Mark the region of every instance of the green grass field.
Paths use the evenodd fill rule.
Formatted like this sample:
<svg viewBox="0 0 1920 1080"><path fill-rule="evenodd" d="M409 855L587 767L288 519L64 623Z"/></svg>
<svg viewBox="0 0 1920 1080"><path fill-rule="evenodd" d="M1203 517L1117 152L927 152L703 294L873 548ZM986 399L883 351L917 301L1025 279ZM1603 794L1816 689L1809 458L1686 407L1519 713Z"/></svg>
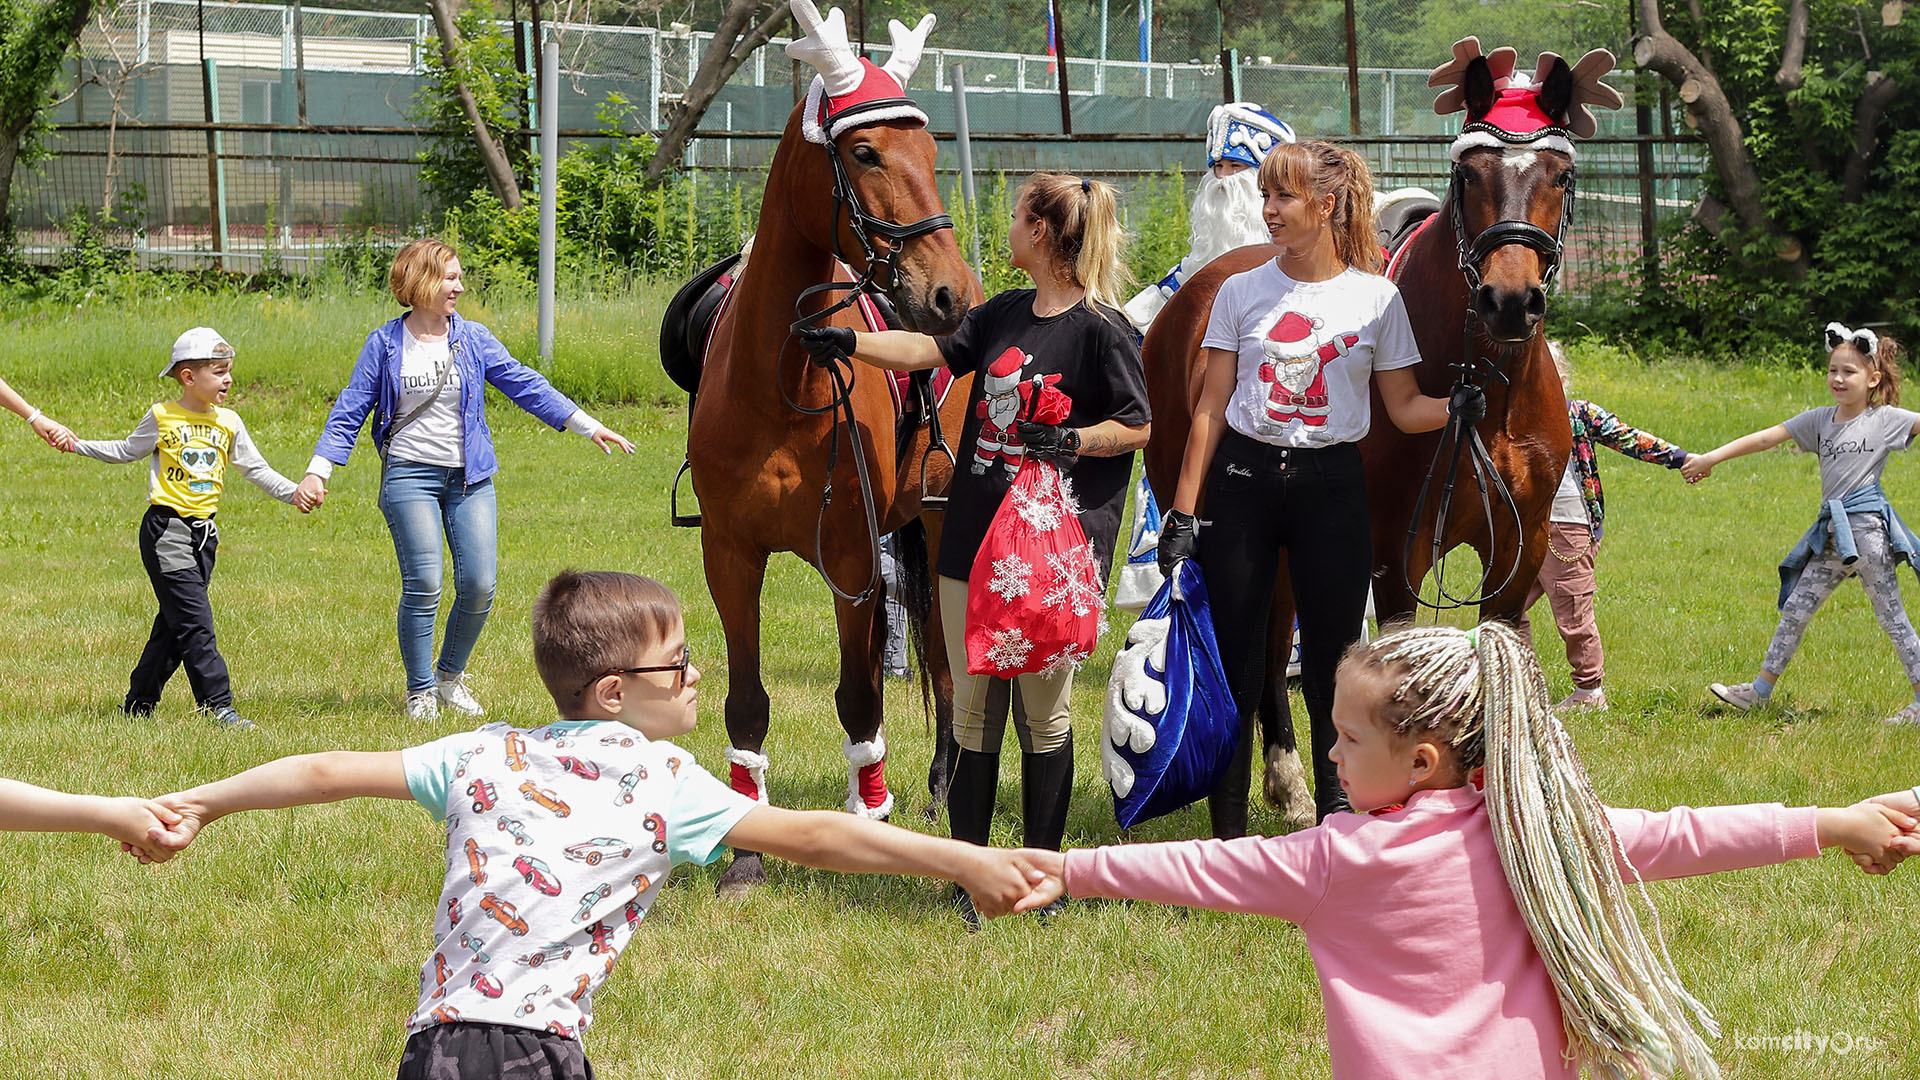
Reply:
<svg viewBox="0 0 1920 1080"><path fill-rule="evenodd" d="M777 865L768 888L741 904L714 899L718 867L677 872L603 994L588 1049L603 1077L876 1077L1311 1077L1326 1074L1325 1019L1301 934L1271 921L1121 903L1078 903L1051 925L1012 918L966 935L935 881L839 876ZM0 1077L382 1077L397 1063L442 874L441 831L415 805L361 802L232 818L171 865L142 869L99 838L0 834L0 1035ZM400 749L458 728L404 721L393 619L399 579L376 499L377 463L364 445L317 514L305 518L238 481L223 500L215 608L239 703L262 730L228 736L195 717L181 678L151 721L128 722L115 711L154 610L134 541L145 472L48 452L18 420L0 418L0 712L6 716L4 775L74 791L157 794L292 753L334 748ZM1750 678L1774 621L1775 562L1804 528L1818 497L1813 460L1783 450L1726 465L1704 486L1603 451L1609 526L1599 564L1612 712L1571 721L1598 790L1610 803L1646 807L1752 801L1837 804L1920 781L1920 733L1878 724L1907 697L1902 674L1859 589L1848 585L1821 615L1769 712L1735 716L1709 709L1706 682ZM634 459L611 459L495 400L490 415L500 449L500 593L471 668L492 717L537 725L553 712L531 669L526 608L542 581L563 566L641 571L663 579L685 600L708 721L684 741L711 768L722 761L723 640L703 585L696 532L667 527L666 487L682 457L684 413L654 360L649 318L663 298L647 293L563 316L555 376L641 449ZM1676 964L1725 1027L1720 1060L1731 1078L1908 1077L1920 1067L1916 877L1867 878L1834 852L1815 862L1652 886ZM381 301L246 297L144 299L7 313L0 374L84 437L121 437L164 388L153 376L174 334L200 321L217 326L238 348L236 406L275 466L296 476L367 330L391 312ZM826 589L803 563L778 557L765 596L774 799L791 807L837 807L847 782L830 695L836 674ZM1638 424L1699 450L1824 401L1811 372L1645 363L1603 348L1575 349L1576 389ZM1123 616L1081 676L1074 709L1081 750L1069 844L1120 841L1097 769L1100 705ZM929 831L923 780L931 748L914 694L893 683L889 696L898 823ZM523 356L533 352L530 305L468 306ZM1804 1033L1861 1037L1848 1054L1773 1049L1758 1039ZM1133 831L1129 841L1201 835L1207 819L1198 806ZM1017 842L1017 766L1007 764L995 838ZM1886 488L1920 515L1916 461L1896 458ZM1568 680L1544 605L1535 630L1557 693Z"/></svg>

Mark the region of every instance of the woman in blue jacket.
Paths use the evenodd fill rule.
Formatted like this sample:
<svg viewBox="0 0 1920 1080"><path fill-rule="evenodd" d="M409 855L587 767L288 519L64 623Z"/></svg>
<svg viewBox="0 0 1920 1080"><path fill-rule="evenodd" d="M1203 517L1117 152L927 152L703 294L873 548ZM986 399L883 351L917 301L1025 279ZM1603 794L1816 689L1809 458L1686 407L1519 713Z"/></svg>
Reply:
<svg viewBox="0 0 1920 1080"><path fill-rule="evenodd" d="M321 503L333 468L346 463L368 414L383 466L379 502L394 540L402 584L398 613L399 646L407 679L406 714L413 719L433 718L442 703L473 716L484 712L464 681L467 661L489 614L496 580L496 503L492 479L498 468L483 409L485 384L491 383L517 405L549 425L588 437L609 453L616 447L631 454L633 445L589 416L538 373L515 360L483 325L456 317L455 307L465 289L458 255L445 243L424 238L405 245L396 258L388 280L395 297L409 311L370 332L345 389L336 400L294 501L303 511ZM433 661L434 622L441 598L442 536L454 559L455 593L438 662Z"/></svg>

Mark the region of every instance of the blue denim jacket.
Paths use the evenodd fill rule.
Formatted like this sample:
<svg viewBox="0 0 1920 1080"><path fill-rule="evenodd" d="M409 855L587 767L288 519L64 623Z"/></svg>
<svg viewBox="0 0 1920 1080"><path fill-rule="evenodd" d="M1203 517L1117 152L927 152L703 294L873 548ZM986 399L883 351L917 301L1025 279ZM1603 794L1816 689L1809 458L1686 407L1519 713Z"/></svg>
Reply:
<svg viewBox="0 0 1920 1080"><path fill-rule="evenodd" d="M485 326L456 316L450 317L449 338L451 353L460 366L462 430L465 482L474 485L498 472L491 436L483 414L484 385L490 382L518 406L558 430L578 407L571 399L554 389L544 376L514 359ZM370 332L345 388L336 399L313 453L338 465L345 465L370 410L373 416L372 434L376 447L384 448L396 417L403 335L402 315Z"/></svg>
<svg viewBox="0 0 1920 1080"><path fill-rule="evenodd" d="M1830 538L1844 564L1850 565L1859 558L1848 514L1876 513L1881 515L1888 531L1889 545L1896 562L1904 562L1920 577L1920 541L1894 510L1879 484L1867 483L1838 499L1826 501L1813 525L1801 538L1779 566L1781 586L1776 607L1782 608L1808 562L1826 549Z"/></svg>

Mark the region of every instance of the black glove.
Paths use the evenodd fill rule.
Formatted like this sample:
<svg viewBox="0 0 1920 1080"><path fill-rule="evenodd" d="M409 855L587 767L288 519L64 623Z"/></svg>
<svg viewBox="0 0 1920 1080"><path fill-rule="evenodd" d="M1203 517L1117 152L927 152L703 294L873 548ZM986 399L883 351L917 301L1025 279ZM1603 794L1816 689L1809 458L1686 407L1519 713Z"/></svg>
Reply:
<svg viewBox="0 0 1920 1080"><path fill-rule="evenodd" d="M1485 392L1481 387L1470 383L1458 382L1452 388L1448 407L1449 415L1458 419L1463 425L1472 425L1486 417L1487 407Z"/></svg>
<svg viewBox="0 0 1920 1080"><path fill-rule="evenodd" d="M1042 461L1077 454L1080 446L1080 438L1078 430L1070 426L1049 424L1023 420L1018 423L1018 431L1027 453Z"/></svg>
<svg viewBox="0 0 1920 1080"><path fill-rule="evenodd" d="M810 355L814 363L823 366L835 360L852 356L855 348L856 332L849 328L834 326L816 326L803 329L797 335L801 344Z"/></svg>
<svg viewBox="0 0 1920 1080"><path fill-rule="evenodd" d="M1197 535L1198 521L1193 515L1170 509L1163 517L1157 550L1158 565L1164 576L1171 577L1180 561L1197 556Z"/></svg>

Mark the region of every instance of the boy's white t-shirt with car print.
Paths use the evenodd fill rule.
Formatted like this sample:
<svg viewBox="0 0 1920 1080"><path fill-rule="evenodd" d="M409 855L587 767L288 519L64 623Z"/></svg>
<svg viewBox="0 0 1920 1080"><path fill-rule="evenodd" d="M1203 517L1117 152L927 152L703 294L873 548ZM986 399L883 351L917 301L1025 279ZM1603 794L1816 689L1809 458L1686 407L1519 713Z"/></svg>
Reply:
<svg viewBox="0 0 1920 1080"><path fill-rule="evenodd" d="M622 723L564 721L529 730L496 723L402 751L408 786L415 800L446 824L448 865L435 923L436 948L423 967L421 1001L407 1024L409 1032L452 1021L508 1024L579 1038L591 1021L591 999L675 864L710 862L721 853L724 837L755 804L719 781L673 743L651 740Z"/></svg>

